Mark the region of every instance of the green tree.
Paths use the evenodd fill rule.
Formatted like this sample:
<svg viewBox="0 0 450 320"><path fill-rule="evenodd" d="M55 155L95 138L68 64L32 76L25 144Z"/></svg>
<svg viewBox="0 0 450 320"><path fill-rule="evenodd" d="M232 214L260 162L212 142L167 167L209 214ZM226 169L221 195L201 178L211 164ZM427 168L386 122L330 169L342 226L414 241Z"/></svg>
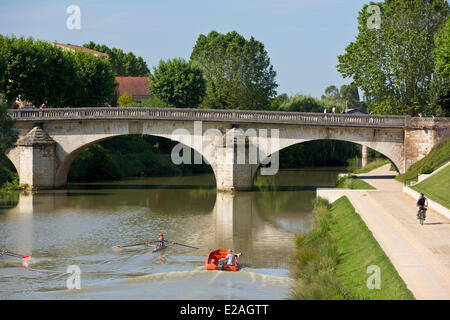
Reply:
<svg viewBox="0 0 450 320"><path fill-rule="evenodd" d="M426 116L430 116L432 115L440 117L450 117L450 77L443 78L439 74L435 73L429 90L430 110L427 110Z"/></svg>
<svg viewBox="0 0 450 320"><path fill-rule="evenodd" d="M234 30L224 35L212 30L207 36L203 35L199 36L190 57L191 61L198 62L204 71L207 84L207 91L202 107L218 109L253 109L257 110L270 108L270 99L275 96L277 85L275 78L276 74L263 44L251 37L248 41Z"/></svg>
<svg viewBox="0 0 450 320"><path fill-rule="evenodd" d="M278 111L281 106L281 105L289 100L289 96L285 93L278 95L270 100L270 109L274 111Z"/></svg>
<svg viewBox="0 0 450 320"><path fill-rule="evenodd" d="M13 129L14 122L11 118L8 113L7 106L5 105L0 105L0 155L6 155L15 145L16 139L17 141L18 136L17 132Z"/></svg>
<svg viewBox="0 0 450 320"><path fill-rule="evenodd" d="M3 88L5 76L6 69L7 65L6 58L6 52L1 45L1 40L0 41L0 88ZM1 34L0 37L1 38Z"/></svg>
<svg viewBox="0 0 450 320"><path fill-rule="evenodd" d="M344 103L346 107L351 108L358 108L360 103L360 99L359 95L358 88L354 83L352 83L348 85L342 85L340 89L340 101Z"/></svg>
<svg viewBox="0 0 450 320"><path fill-rule="evenodd" d="M11 178L12 168L9 168L7 159L6 154L14 147L18 137L17 131L13 129L14 122L11 118L8 113L7 106L0 104L0 189L6 181Z"/></svg>
<svg viewBox="0 0 450 320"><path fill-rule="evenodd" d="M428 91L435 67L432 54L435 47L433 36L442 26L449 12L449 4L444 0L388 0L384 2L374 3L381 8L381 19L382 23L380 29L368 29L367 20L373 13L367 11L368 5L364 6L358 17L359 31L355 42L350 43L346 49L346 53L338 57L339 62L337 69L345 77L352 77L356 85L363 90L370 110L376 113L405 114L416 115L420 112L425 112L428 98Z"/></svg>
<svg viewBox="0 0 450 320"><path fill-rule="evenodd" d="M179 58L180 59L170 59L166 62L161 60L158 66L154 68L152 76L151 74L150 90L152 94L163 101L176 107L197 107L204 97L206 90L206 86L202 70L199 66L192 62L187 62L183 59Z"/></svg>
<svg viewBox="0 0 450 320"><path fill-rule="evenodd" d="M297 94L286 101L280 106L280 111L299 112L323 112L324 106L315 98L310 96L306 96L301 94Z"/></svg>
<svg viewBox="0 0 450 320"><path fill-rule="evenodd" d="M142 57L137 57L131 52L125 53L122 49L112 48L112 49L107 46L103 44L97 44L92 41L88 43L83 45L84 47L104 53L108 54L112 72L116 76L149 76L150 71L146 63Z"/></svg>
<svg viewBox="0 0 450 320"><path fill-rule="evenodd" d="M441 77L446 78L450 78L450 17L447 17L447 21L441 30L436 34L435 39L435 43L436 47L434 53L436 60L436 71Z"/></svg>
<svg viewBox="0 0 450 320"><path fill-rule="evenodd" d="M132 95L127 92L123 93L118 99L118 101L119 105L124 106L125 106L131 103L134 103L135 101L132 96Z"/></svg>
<svg viewBox="0 0 450 320"><path fill-rule="evenodd" d="M75 69L76 81L73 85L73 91L70 106L75 107L88 107L105 106L108 102L112 100L115 94L117 83L116 83L108 62L91 54L80 51L76 51L69 54Z"/></svg>
<svg viewBox="0 0 450 320"><path fill-rule="evenodd" d="M44 41L35 41L31 38L17 38L13 37L9 38L0 36L0 50L5 58L7 64L4 73L4 78L9 80L3 82L0 90L10 103L20 96L22 100L29 101L36 105L45 103L49 106L57 107L66 105L73 91L72 85L74 81L75 72L68 58L70 54Z"/></svg>
<svg viewBox="0 0 450 320"><path fill-rule="evenodd" d="M339 90L336 86L332 85L330 85L330 86L326 88L324 94L325 92L325 97L327 97L331 98L337 103L339 99Z"/></svg>

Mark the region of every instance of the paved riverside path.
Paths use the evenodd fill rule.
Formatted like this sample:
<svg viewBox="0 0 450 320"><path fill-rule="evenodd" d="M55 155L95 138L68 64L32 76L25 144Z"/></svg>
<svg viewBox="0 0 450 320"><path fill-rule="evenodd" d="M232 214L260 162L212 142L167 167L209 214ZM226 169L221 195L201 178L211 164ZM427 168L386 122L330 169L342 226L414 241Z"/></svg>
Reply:
<svg viewBox="0 0 450 320"><path fill-rule="evenodd" d="M390 165L385 165L366 174L357 175L362 179L376 188L376 191L356 192L344 192L352 203L385 252L408 287L417 299L450 299L450 220L431 209L427 211L427 218L422 227L416 217L416 200L402 192L402 184L394 179L395 172L389 171ZM383 286L383 270L381 270L381 286Z"/></svg>

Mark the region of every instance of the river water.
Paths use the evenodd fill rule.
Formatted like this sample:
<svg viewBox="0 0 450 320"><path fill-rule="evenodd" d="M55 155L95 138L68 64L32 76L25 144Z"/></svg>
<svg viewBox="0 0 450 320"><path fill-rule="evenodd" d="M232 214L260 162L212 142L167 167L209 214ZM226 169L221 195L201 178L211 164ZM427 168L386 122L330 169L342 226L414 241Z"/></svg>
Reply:
<svg viewBox="0 0 450 320"><path fill-rule="evenodd" d="M312 203L317 186L333 186L340 168L320 168L316 169L280 171L275 177L258 177L256 184L260 191L237 193L233 195L216 192L213 174L178 177L159 177L95 183L72 183L65 190L43 191L33 194L12 193L0 195L0 248L6 248L10 251L32 256L29 266L25 269L17 258L0 256L0 299L287 299L290 288L289 267L295 244L295 234L310 230ZM210 251L217 248L233 249L244 254L238 259L243 268L238 272L205 271L203 262ZM156 239L161 231L167 240L198 247L198 250L175 245L154 254L150 246L139 246L113 251L112 246L134 244ZM81 289L67 289L67 281L72 274L67 273L67 267L77 265L81 272Z"/></svg>

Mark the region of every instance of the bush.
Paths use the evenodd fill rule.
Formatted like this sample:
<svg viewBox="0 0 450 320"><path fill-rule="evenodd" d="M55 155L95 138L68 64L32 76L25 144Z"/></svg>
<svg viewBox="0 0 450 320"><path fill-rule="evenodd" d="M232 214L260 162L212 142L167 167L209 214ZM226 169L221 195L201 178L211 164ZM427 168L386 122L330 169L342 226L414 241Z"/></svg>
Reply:
<svg viewBox="0 0 450 320"><path fill-rule="evenodd" d="M131 103L135 102L135 101L132 96L132 95L127 92L126 92L118 98L118 101L119 105L124 106L126 106Z"/></svg>
<svg viewBox="0 0 450 320"><path fill-rule="evenodd" d="M137 107L156 108L172 108L176 107L170 104L169 104L154 96L153 97L142 100L140 103L136 102L131 103L127 106L129 107Z"/></svg>
<svg viewBox="0 0 450 320"><path fill-rule="evenodd" d="M420 167L420 174L429 174L433 172L435 170L430 166L432 165L426 164L428 165L424 165L421 169Z"/></svg>

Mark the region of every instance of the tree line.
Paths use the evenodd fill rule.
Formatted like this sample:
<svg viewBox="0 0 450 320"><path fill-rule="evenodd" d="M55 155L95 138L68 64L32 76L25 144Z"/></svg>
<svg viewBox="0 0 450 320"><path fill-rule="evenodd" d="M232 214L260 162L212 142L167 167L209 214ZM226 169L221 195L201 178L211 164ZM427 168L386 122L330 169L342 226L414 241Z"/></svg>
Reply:
<svg viewBox="0 0 450 320"><path fill-rule="evenodd" d="M49 107L70 107L103 106L111 103L116 89L114 77L108 62L92 54L79 51L67 51L44 41L21 37L17 38L13 36L9 37L0 35L0 55L3 60L0 64L0 93L11 105L19 96L22 101L27 101L37 106L43 104Z"/></svg>

